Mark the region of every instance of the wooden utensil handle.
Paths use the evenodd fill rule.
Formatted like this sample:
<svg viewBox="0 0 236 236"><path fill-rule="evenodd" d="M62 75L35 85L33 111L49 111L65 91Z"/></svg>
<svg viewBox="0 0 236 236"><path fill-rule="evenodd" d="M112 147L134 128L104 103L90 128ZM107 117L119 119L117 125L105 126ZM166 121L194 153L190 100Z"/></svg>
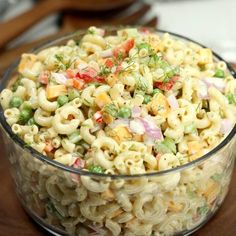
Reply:
<svg viewBox="0 0 236 236"><path fill-rule="evenodd" d="M44 17L49 15L52 13L62 9L64 6L64 2L66 2L67 1L55 0L51 0L47 1L42 1L36 5L36 6L24 13L6 22L2 23L0 23L0 30L1 34L0 41L0 48L2 48L12 40L28 29L30 27L36 23Z"/></svg>

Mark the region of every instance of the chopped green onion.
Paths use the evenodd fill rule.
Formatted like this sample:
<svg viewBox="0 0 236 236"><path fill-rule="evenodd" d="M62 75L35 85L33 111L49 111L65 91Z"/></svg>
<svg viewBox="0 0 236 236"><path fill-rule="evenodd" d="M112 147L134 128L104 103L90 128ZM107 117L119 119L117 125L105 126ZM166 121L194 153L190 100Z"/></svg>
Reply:
<svg viewBox="0 0 236 236"><path fill-rule="evenodd" d="M148 49L150 49L150 45L146 43L141 43L138 47L139 50L144 49L150 50Z"/></svg>
<svg viewBox="0 0 236 236"><path fill-rule="evenodd" d="M135 76L136 83L136 87L138 90L142 90L142 91L146 92L148 88L148 84L147 80L146 80L141 76L137 76L136 78Z"/></svg>
<svg viewBox="0 0 236 236"><path fill-rule="evenodd" d="M118 111L117 116L123 118L127 118L131 117L131 109L128 107L123 107Z"/></svg>
<svg viewBox="0 0 236 236"><path fill-rule="evenodd" d="M71 89L68 94L69 101L71 101L76 98L80 96L80 94L78 90L76 89Z"/></svg>
<svg viewBox="0 0 236 236"><path fill-rule="evenodd" d="M151 96L149 95L144 95L144 98L143 103L146 104L150 102L151 100Z"/></svg>
<svg viewBox="0 0 236 236"><path fill-rule="evenodd" d="M78 143L82 138L80 134L80 130L79 132L78 130L74 132L68 136L70 142L74 143Z"/></svg>
<svg viewBox="0 0 236 236"><path fill-rule="evenodd" d="M170 78L174 76L175 75L179 74L179 67L170 68L170 66L166 72L165 71L165 76L168 78Z"/></svg>
<svg viewBox="0 0 236 236"><path fill-rule="evenodd" d="M22 98L21 98L17 96L13 96L10 101L10 105L9 103L10 107L13 107L18 108L22 105L23 101Z"/></svg>
<svg viewBox="0 0 236 236"><path fill-rule="evenodd" d="M192 123L186 126L185 125L184 131L187 135L188 134L192 133L196 131L196 126L194 122L192 122Z"/></svg>
<svg viewBox="0 0 236 236"><path fill-rule="evenodd" d="M66 102L67 104L69 100L67 96L63 95L61 95L57 98L57 102L59 106L62 106L66 104Z"/></svg>
<svg viewBox="0 0 236 236"><path fill-rule="evenodd" d="M141 90L136 90L138 89L134 90L133 98L134 97L137 95L141 95L144 96L145 94L146 93Z"/></svg>
<svg viewBox="0 0 236 236"><path fill-rule="evenodd" d="M219 69L218 68L215 72L214 77L223 78L224 78L225 75L223 70Z"/></svg>
<svg viewBox="0 0 236 236"><path fill-rule="evenodd" d="M236 99L232 93L229 93L225 95L229 103L229 104L233 104L236 105Z"/></svg>
<svg viewBox="0 0 236 236"><path fill-rule="evenodd" d="M60 219L63 219L64 218L61 213L57 210L53 203L49 201L50 202L46 203L45 207L48 212Z"/></svg>
<svg viewBox="0 0 236 236"><path fill-rule="evenodd" d="M212 174L211 179L217 182L221 180L222 176L223 175L221 175L217 173L213 175Z"/></svg>
<svg viewBox="0 0 236 236"><path fill-rule="evenodd" d="M157 67L158 61L159 63L160 57L156 54L152 54L154 55L150 55L149 58L150 58L148 64L149 67Z"/></svg>
<svg viewBox="0 0 236 236"><path fill-rule="evenodd" d="M117 117L117 113L118 111L116 107L113 103L111 103L106 105L105 105L102 110L103 112L107 113L113 117Z"/></svg>
<svg viewBox="0 0 236 236"><path fill-rule="evenodd" d="M158 153L164 154L167 153L173 153L175 154L177 150L176 151L176 146L174 140L168 137L164 137L166 138L161 142L158 142L154 147L155 151Z"/></svg>
<svg viewBox="0 0 236 236"><path fill-rule="evenodd" d="M207 205L205 205L203 206L198 208L197 211L199 215L205 215L207 213L209 209Z"/></svg>
<svg viewBox="0 0 236 236"><path fill-rule="evenodd" d="M15 92L17 90L18 86L22 85L21 84L21 80L22 76L18 76L17 80L16 80L12 86L12 91Z"/></svg>
<svg viewBox="0 0 236 236"><path fill-rule="evenodd" d="M94 165L92 165L88 168L90 172L97 173L104 173L105 171L102 167Z"/></svg>

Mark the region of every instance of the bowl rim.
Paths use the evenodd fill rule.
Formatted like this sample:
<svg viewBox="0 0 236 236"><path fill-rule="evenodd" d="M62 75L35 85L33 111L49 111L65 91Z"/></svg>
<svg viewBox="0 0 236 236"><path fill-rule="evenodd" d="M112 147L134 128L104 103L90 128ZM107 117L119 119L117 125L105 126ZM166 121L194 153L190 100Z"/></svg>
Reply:
<svg viewBox="0 0 236 236"><path fill-rule="evenodd" d="M0 103L0 122L1 126L8 136L16 144L25 151L26 151L30 154L35 158L56 168L58 168L64 171L80 175L88 176L93 177L108 177L112 179L131 179L143 177L156 177L175 173L195 166L210 158L228 144L233 138L236 133L236 123L230 133L225 137L223 141L210 151L199 158L195 160L171 169L147 173L129 175L127 174L112 174L98 173L90 172L86 170L74 168L70 166L67 166L51 159L29 146L26 145L23 140L13 133L10 125L6 121L4 115L4 111ZM101 27L104 29L109 31L127 28L131 27L140 29L145 28L149 29L153 32L158 34L162 34L167 33L176 38L197 44L206 49L206 46L188 37L179 34L164 30L147 27L140 26L136 25L137 26L121 26L117 27L115 26ZM52 40L48 40L27 52L36 52L52 46L56 44L65 40L69 40L76 36L83 36L87 29L82 29L73 32L67 33L58 38ZM20 60L20 57L17 58L8 68L4 74L0 82L0 92L5 88L7 83L11 79L9 79L12 73L16 68ZM225 62L230 73L236 80L236 73L230 64L227 62L220 56L212 50L213 55L215 59Z"/></svg>

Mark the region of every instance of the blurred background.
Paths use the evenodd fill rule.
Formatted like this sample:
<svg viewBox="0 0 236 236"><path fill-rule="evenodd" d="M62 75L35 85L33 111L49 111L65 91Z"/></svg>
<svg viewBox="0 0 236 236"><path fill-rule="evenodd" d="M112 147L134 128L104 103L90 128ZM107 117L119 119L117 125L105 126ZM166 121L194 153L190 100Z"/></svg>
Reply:
<svg viewBox="0 0 236 236"><path fill-rule="evenodd" d="M235 25L236 19L236 0L36 0L0 0L0 74L18 56L23 52L27 51L46 40L58 37L67 32L73 31L93 25L126 25L139 24L177 33L191 38L211 48L222 56L223 58L232 63L236 63L236 29Z"/></svg>

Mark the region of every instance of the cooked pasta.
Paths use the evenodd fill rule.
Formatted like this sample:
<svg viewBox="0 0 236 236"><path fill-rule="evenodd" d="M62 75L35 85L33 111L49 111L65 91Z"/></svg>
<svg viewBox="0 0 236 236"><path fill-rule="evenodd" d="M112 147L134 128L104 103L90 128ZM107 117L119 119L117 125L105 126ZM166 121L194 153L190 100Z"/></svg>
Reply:
<svg viewBox="0 0 236 236"><path fill-rule="evenodd" d="M84 170L86 174L69 173L56 170L48 165L22 157L20 167L25 183L22 187L30 194L26 194L30 206L41 206L41 217L51 224L57 224L71 235L90 235L109 236L128 235L152 236L156 235L165 236L176 234L192 228L202 221L209 212L221 192L221 187L217 177L223 173L226 163L220 156L216 158L217 165L204 164L181 171L150 178L118 179L112 180L108 177L98 177L97 173L118 176L150 173L172 169L197 159L207 153L223 141L233 128L236 122L236 82L228 70L225 62L214 60L211 50L192 43L181 41L168 34L159 35L154 32L142 32L135 28L120 29L115 36L106 36L104 30L91 26L80 42L70 41L65 45L48 48L34 54L23 54L19 66L19 78L10 86L2 91L0 97L4 115L14 134L19 136L25 143L49 158L64 165ZM91 177L89 171L96 174Z"/></svg>

